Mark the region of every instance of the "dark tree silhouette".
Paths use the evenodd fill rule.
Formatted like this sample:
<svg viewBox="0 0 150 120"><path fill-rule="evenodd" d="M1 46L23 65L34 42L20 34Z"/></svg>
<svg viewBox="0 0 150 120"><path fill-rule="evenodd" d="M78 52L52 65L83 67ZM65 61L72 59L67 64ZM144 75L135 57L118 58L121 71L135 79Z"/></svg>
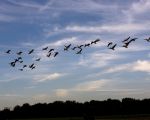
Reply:
<svg viewBox="0 0 150 120"><path fill-rule="evenodd" d="M0 120L12 119L25 118L23 119L32 118L42 118L61 117L83 117L84 120L95 120L95 116L103 116L122 115L129 115L146 114L150 114L150 99L145 99L141 100L130 98L123 98L122 101L114 99L109 99L102 101L91 100L90 102L78 103L80 102L72 101L65 101L67 102L60 101L56 101L52 103L39 103L32 105L26 103L21 106L17 105L18 106L15 106L13 110L11 110L8 108L6 108L0 111Z"/></svg>

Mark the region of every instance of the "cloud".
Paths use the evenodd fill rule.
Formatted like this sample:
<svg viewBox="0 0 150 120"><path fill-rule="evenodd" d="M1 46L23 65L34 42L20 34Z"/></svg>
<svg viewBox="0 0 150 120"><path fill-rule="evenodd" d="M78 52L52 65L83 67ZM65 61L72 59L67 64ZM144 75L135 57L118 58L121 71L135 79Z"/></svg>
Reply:
<svg viewBox="0 0 150 120"><path fill-rule="evenodd" d="M40 8L40 11L52 10L52 9L67 11L67 10L71 11L70 10L78 12L85 12L96 11L94 12L101 11L111 11L112 9L116 9L117 7L117 6L112 4L110 5L106 5L102 4L99 2L98 2L91 0L81 0L83 1L76 0L78 1L71 0L67 1L69 0L62 0L64 1L59 0L55 1L56 0L50 0L52 1L48 1L44 6Z"/></svg>
<svg viewBox="0 0 150 120"><path fill-rule="evenodd" d="M125 19L129 22L140 21L148 21L148 19L144 19L144 18L148 18L150 17L146 14L148 14L150 10L150 1L148 0L139 0L137 3L137 1L132 3L129 7L129 9L123 10L122 11L124 15L125 15L127 19Z"/></svg>
<svg viewBox="0 0 150 120"><path fill-rule="evenodd" d="M150 30L150 28L146 27L150 25L150 23L148 22L146 23L121 23L117 24L119 23L115 24L116 23L108 25L94 26L80 26L76 25L70 26L66 26L65 30L68 31L77 32L92 33L101 33L106 32L115 34L126 33L133 32L137 32L141 31Z"/></svg>
<svg viewBox="0 0 150 120"><path fill-rule="evenodd" d="M10 22L15 20L15 17L9 15L3 14L0 13L0 21L3 22Z"/></svg>
<svg viewBox="0 0 150 120"><path fill-rule="evenodd" d="M56 96L59 97L66 97L69 93L69 91L65 89L56 89L55 92Z"/></svg>
<svg viewBox="0 0 150 120"><path fill-rule="evenodd" d="M135 71L145 72L149 72L150 74L150 61L142 60L144 61L138 60L133 66L132 70Z"/></svg>
<svg viewBox="0 0 150 120"><path fill-rule="evenodd" d="M112 73L124 71L139 72L143 72L150 73L150 61L146 60L137 60L137 61L132 63L121 65L114 67L111 68L103 72L106 73L109 74L107 73Z"/></svg>
<svg viewBox="0 0 150 120"><path fill-rule="evenodd" d="M6 0L9 2L13 4L19 6L24 7L28 8L27 7L31 8L35 8L39 9L43 6L42 5L35 3L37 2L30 1L26 1L25 3L25 1L11 0Z"/></svg>
<svg viewBox="0 0 150 120"><path fill-rule="evenodd" d="M34 95L33 94L32 99L38 101L43 101L47 100L49 96L46 94L36 94L38 95Z"/></svg>
<svg viewBox="0 0 150 120"><path fill-rule="evenodd" d="M63 76L65 75L61 73L53 73L51 74L45 74L37 75L33 76L33 78L34 82L39 83L40 82L41 83L42 82L54 80L58 79Z"/></svg>
<svg viewBox="0 0 150 120"><path fill-rule="evenodd" d="M4 95L0 94L1 97L21 97L23 95L13 94L2 94Z"/></svg>
<svg viewBox="0 0 150 120"><path fill-rule="evenodd" d="M90 81L82 83L80 83L76 86L73 88L71 89L74 91L96 91L102 88L104 87L102 86L105 86L108 82L108 80L97 80L95 81Z"/></svg>
<svg viewBox="0 0 150 120"><path fill-rule="evenodd" d="M93 52L95 53L91 53L85 57L81 57L78 63L76 64L80 66L85 66L94 68L103 67L109 65L109 63L113 61L114 60L121 59L125 57L119 54L114 54L110 52L101 53L99 52Z"/></svg>

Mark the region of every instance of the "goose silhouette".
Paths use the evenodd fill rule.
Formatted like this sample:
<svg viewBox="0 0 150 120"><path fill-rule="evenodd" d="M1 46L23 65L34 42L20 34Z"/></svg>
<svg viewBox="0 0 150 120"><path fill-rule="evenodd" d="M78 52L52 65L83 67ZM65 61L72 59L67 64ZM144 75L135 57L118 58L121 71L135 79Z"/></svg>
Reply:
<svg viewBox="0 0 150 120"><path fill-rule="evenodd" d="M49 48L47 47L46 47L41 50L47 50Z"/></svg>
<svg viewBox="0 0 150 120"><path fill-rule="evenodd" d="M55 52L54 57L56 57L59 53L60 52Z"/></svg>
<svg viewBox="0 0 150 120"><path fill-rule="evenodd" d="M150 42L150 37L145 39L143 40L146 40L148 42Z"/></svg>
<svg viewBox="0 0 150 120"><path fill-rule="evenodd" d="M40 61L42 59L40 58L39 58L34 61Z"/></svg>
<svg viewBox="0 0 150 120"><path fill-rule="evenodd" d="M50 52L54 51L54 49L51 49L47 52L51 53Z"/></svg>
<svg viewBox="0 0 150 120"><path fill-rule="evenodd" d="M76 54L81 54L82 50L81 48Z"/></svg>
<svg viewBox="0 0 150 120"><path fill-rule="evenodd" d="M113 44L113 42L109 42L107 46L108 47Z"/></svg>
<svg viewBox="0 0 150 120"><path fill-rule="evenodd" d="M90 43L86 44L85 43L84 47L89 47L90 45Z"/></svg>
<svg viewBox="0 0 150 120"><path fill-rule="evenodd" d="M64 51L68 51L68 50L71 46L71 44L67 45L68 46L63 45L65 46Z"/></svg>
<svg viewBox="0 0 150 120"><path fill-rule="evenodd" d="M9 54L10 54L11 50L7 50L6 53Z"/></svg>
<svg viewBox="0 0 150 120"><path fill-rule="evenodd" d="M116 44L111 47L109 49L115 50L115 47L118 45Z"/></svg>
<svg viewBox="0 0 150 120"><path fill-rule="evenodd" d="M20 55L24 52L21 51L15 54Z"/></svg>
<svg viewBox="0 0 150 120"><path fill-rule="evenodd" d="M129 37L122 41L123 43L128 41L130 39L130 35Z"/></svg>
<svg viewBox="0 0 150 120"><path fill-rule="evenodd" d="M28 54L30 54L34 52L34 49L30 50Z"/></svg>

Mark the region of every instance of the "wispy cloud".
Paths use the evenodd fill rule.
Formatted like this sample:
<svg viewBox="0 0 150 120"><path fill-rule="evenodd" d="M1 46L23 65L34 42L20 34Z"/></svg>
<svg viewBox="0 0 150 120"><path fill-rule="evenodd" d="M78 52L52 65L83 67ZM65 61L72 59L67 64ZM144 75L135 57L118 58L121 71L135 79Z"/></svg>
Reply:
<svg viewBox="0 0 150 120"><path fill-rule="evenodd" d="M146 60L138 60L138 61L131 63L127 64L119 65L115 67L113 67L105 71L104 73L108 73L106 74L111 73L112 73L124 71L139 72L144 72L149 73L150 71L150 61Z"/></svg>
<svg viewBox="0 0 150 120"><path fill-rule="evenodd" d="M38 83L41 82L39 83L47 81L56 80L65 75L66 74L58 73L53 73L51 74L45 74L37 75L33 76L33 78L34 82Z"/></svg>
<svg viewBox="0 0 150 120"><path fill-rule="evenodd" d="M110 25L94 26L77 26L79 25L73 26L68 26L64 29L67 31L78 32L93 33L101 33L105 32L117 34L124 33L131 33L129 32L135 33L141 31L150 30L147 26L149 26L150 25L149 21L148 23L119 23L118 25L118 23Z"/></svg>
<svg viewBox="0 0 150 120"><path fill-rule="evenodd" d="M105 52L103 53L99 52L93 52L95 53L90 53L90 54L86 56L88 57L83 58L82 56L78 63L79 66L85 66L95 68L99 67L103 67L109 65L111 61L112 62L114 60L116 60L124 58L125 57L119 54L113 54L110 52Z"/></svg>
<svg viewBox="0 0 150 120"><path fill-rule="evenodd" d="M0 21L3 22L10 22L15 20L15 17L14 17L10 15L1 14L0 12Z"/></svg>

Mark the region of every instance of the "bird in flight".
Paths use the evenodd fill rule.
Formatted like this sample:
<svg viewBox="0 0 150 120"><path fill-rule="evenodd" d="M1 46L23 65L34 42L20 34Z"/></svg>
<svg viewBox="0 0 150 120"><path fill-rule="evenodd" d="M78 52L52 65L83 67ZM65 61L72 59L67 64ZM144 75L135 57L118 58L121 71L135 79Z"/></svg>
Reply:
<svg viewBox="0 0 150 120"><path fill-rule="evenodd" d="M150 42L150 37L145 39L143 40L146 40L148 42Z"/></svg>
<svg viewBox="0 0 150 120"><path fill-rule="evenodd" d="M139 38L133 38L128 42L133 42L134 41Z"/></svg>
<svg viewBox="0 0 150 120"><path fill-rule="evenodd" d="M51 56L51 52L46 56L49 57Z"/></svg>
<svg viewBox="0 0 150 120"><path fill-rule="evenodd" d="M65 46L64 51L68 51L68 50L71 46L71 44L67 45L68 46L63 45Z"/></svg>
<svg viewBox="0 0 150 120"><path fill-rule="evenodd" d="M56 57L59 53L60 52L55 52L54 57Z"/></svg>
<svg viewBox="0 0 150 120"><path fill-rule="evenodd" d="M84 47L89 47L90 45L90 43L86 44L85 43Z"/></svg>
<svg viewBox="0 0 150 120"><path fill-rule="evenodd" d="M128 48L129 44L137 39L138 38L133 38L127 42L126 41L122 47Z"/></svg>
<svg viewBox="0 0 150 120"><path fill-rule="evenodd" d="M18 69L21 71L23 71L23 69Z"/></svg>
<svg viewBox="0 0 150 120"><path fill-rule="evenodd" d="M20 55L24 52L21 51L16 54L19 55Z"/></svg>
<svg viewBox="0 0 150 120"><path fill-rule="evenodd" d="M51 49L47 52L51 53L50 52L54 51L54 49Z"/></svg>
<svg viewBox="0 0 150 120"><path fill-rule="evenodd" d="M109 42L107 46L108 47L114 43L110 42Z"/></svg>
<svg viewBox="0 0 150 120"><path fill-rule="evenodd" d="M14 60L15 63L19 61L18 59L14 59L15 61Z"/></svg>
<svg viewBox="0 0 150 120"><path fill-rule="evenodd" d="M115 50L115 47L118 45L116 44L111 47L109 49Z"/></svg>
<svg viewBox="0 0 150 120"><path fill-rule="evenodd" d="M29 51L28 54L30 54L34 52L34 49L33 49Z"/></svg>
<svg viewBox="0 0 150 120"><path fill-rule="evenodd" d="M33 69L31 70L35 69L35 67L34 65L31 69Z"/></svg>
<svg viewBox="0 0 150 120"><path fill-rule="evenodd" d="M39 58L34 61L40 61L42 59L40 58Z"/></svg>
<svg viewBox="0 0 150 120"><path fill-rule="evenodd" d="M91 42L91 44L95 44L100 41L100 39L96 39L96 40Z"/></svg>
<svg viewBox="0 0 150 120"><path fill-rule="evenodd" d="M23 68L27 67L27 65L23 65Z"/></svg>
<svg viewBox="0 0 150 120"><path fill-rule="evenodd" d="M34 63L30 65L29 64L29 68L30 68L34 67Z"/></svg>
<svg viewBox="0 0 150 120"><path fill-rule="evenodd" d="M74 50L78 47L73 47L72 50Z"/></svg>
<svg viewBox="0 0 150 120"><path fill-rule="evenodd" d="M122 41L123 43L128 41L130 39L130 35L129 37Z"/></svg>
<svg viewBox="0 0 150 120"><path fill-rule="evenodd" d="M12 63L8 63L13 67L15 67L16 63L15 65L15 62L10 62Z"/></svg>
<svg viewBox="0 0 150 120"><path fill-rule="evenodd" d="M41 50L47 50L49 48L47 47L46 47Z"/></svg>
<svg viewBox="0 0 150 120"><path fill-rule="evenodd" d="M5 52L8 54L10 54L11 50L9 50Z"/></svg>
<svg viewBox="0 0 150 120"><path fill-rule="evenodd" d="M77 46L77 48L82 49L82 47L85 45L81 45Z"/></svg>
<svg viewBox="0 0 150 120"><path fill-rule="evenodd" d="M81 54L82 50L82 48L80 48L80 50L75 54Z"/></svg>

